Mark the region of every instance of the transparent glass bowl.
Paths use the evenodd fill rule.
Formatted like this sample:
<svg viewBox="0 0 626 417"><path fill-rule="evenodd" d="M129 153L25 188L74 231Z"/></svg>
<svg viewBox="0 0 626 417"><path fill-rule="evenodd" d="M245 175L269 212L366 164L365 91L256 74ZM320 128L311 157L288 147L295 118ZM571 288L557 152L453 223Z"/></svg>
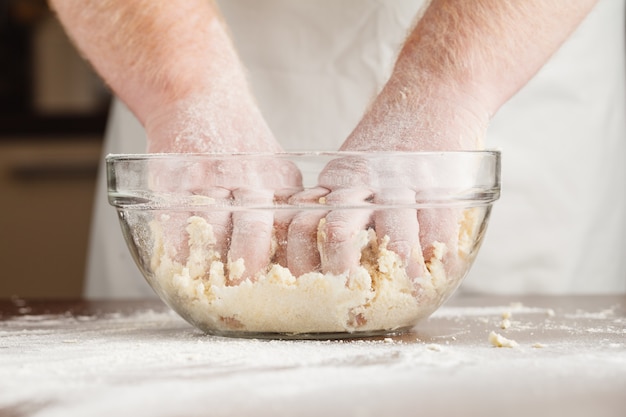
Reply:
<svg viewBox="0 0 626 417"><path fill-rule="evenodd" d="M343 338L397 334L408 330L437 309L455 291L473 263L486 229L491 208L500 193L500 154L496 151L462 151L458 152L367 153L199 154L108 155L107 162L109 202L116 208L126 242L142 274L161 299L186 320L207 333L225 336L283 338Z"/></svg>

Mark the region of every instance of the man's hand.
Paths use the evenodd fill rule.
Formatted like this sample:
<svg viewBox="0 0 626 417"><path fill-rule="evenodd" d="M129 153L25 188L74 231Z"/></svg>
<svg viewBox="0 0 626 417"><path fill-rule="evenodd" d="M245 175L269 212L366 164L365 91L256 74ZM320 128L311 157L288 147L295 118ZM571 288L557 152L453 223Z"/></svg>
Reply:
<svg viewBox="0 0 626 417"><path fill-rule="evenodd" d="M146 130L149 153L275 153L283 150L273 137L250 93L241 64L227 32L227 28L214 2L202 0L172 0L157 2L150 0L88 0L77 2L70 0L51 0L51 4L76 45L107 83L137 117ZM212 226L216 239L214 248L226 264L243 260L245 267L243 275L233 278L233 282L253 276L267 264L271 251L273 216L267 211L229 211L232 206L238 207L250 204L271 206L275 199L287 198L279 194L286 189L300 188L300 174L294 166L283 161L262 159L247 161L246 165L227 159L220 161L195 165L193 175L185 174L186 184L175 170L159 170L158 162L152 169L154 190L203 195L214 199L216 207L225 207L204 215ZM187 252L184 232L187 218L192 213L182 212L171 216L164 234L179 261L186 261Z"/></svg>
<svg viewBox="0 0 626 417"><path fill-rule="evenodd" d="M152 160L150 168L152 192L165 192L171 199L169 204L174 204L179 196L189 202L177 211L171 210L162 225L166 248L170 249L169 257L185 265L189 260L189 249L192 243L185 232L188 220L193 216L202 216L210 227L211 239L207 238L212 258L205 261L220 260L225 266L228 285L235 285L246 279L254 280L258 274L265 271L271 262L282 263L280 248L287 238L279 233L286 230L283 219L271 209L274 205L283 203L293 194L302 189L300 172L294 164L272 154L213 155L184 155ZM193 210L194 197L200 205L198 211Z"/></svg>
<svg viewBox="0 0 626 417"><path fill-rule="evenodd" d="M390 79L357 126L341 147L341 151L383 152L476 150L483 147L483 140L490 119L505 101L527 82L568 36L592 7L597 0L547 2L536 0L520 2L504 2L500 0L479 0L468 2L453 0L432 0L401 50ZM398 208L383 210L335 210L323 215L303 214L293 219L289 229L288 265L300 273L319 268L326 272L343 273L357 267L361 255L356 238L360 230L373 226L380 241L389 238L388 247L401 257L411 278L423 276L430 260L438 256L449 274L459 270L460 261L457 250L462 213L458 210L437 208L425 209ZM374 162L369 158L348 157L330 163L320 177L319 188L294 197L295 201L322 198L329 204L344 205L371 203L384 205L395 204L409 206L415 202L417 191L444 179L447 174L436 167L404 165L392 157ZM436 253L445 244L445 254Z"/></svg>

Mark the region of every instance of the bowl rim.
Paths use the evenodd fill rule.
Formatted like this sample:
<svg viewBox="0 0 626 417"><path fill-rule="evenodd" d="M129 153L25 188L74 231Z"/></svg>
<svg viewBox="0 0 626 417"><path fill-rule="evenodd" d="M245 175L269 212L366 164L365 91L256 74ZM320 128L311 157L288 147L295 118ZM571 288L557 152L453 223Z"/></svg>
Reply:
<svg viewBox="0 0 626 417"><path fill-rule="evenodd" d="M493 163L495 168L494 184L487 187L470 187L450 194L451 190L441 189L436 192L418 196L413 204L374 204L364 203L333 206L333 209L378 209L403 207L408 208L447 206L478 206L489 205L500 198L501 177L501 151L496 149L481 149L479 150L433 151L416 151L412 152L396 151L371 152L365 151L298 151L274 153L270 152L224 153L161 153L107 154L106 159L108 177L117 165L135 164L139 167L152 161L201 161L205 158L270 158L277 157L298 159L311 157L332 158L349 157L353 156L366 158L387 157L409 157L434 159L450 157L477 158L485 158ZM191 208L198 210L202 207L211 207L215 209L238 211L236 210L270 209L274 210L285 209L291 210L322 209L329 210L329 206L322 204L277 205L217 206L213 203L197 201L195 195L178 195L178 202L158 203L154 199L160 193L134 189L120 190L113 186L109 177L107 194L110 204L120 209L163 210L178 210L187 211ZM163 196L172 195L171 192L162 192Z"/></svg>
<svg viewBox="0 0 626 417"><path fill-rule="evenodd" d="M218 157L222 158L235 157L304 157L367 156L371 157L378 156L401 156L440 157L450 155L463 155L490 156L501 157L501 151L498 149L478 149L474 150L409 151L300 151L266 152L208 152L204 153L198 152L182 153L184 152L164 153L110 153L105 156L106 161L137 160L168 159L195 159L211 157Z"/></svg>

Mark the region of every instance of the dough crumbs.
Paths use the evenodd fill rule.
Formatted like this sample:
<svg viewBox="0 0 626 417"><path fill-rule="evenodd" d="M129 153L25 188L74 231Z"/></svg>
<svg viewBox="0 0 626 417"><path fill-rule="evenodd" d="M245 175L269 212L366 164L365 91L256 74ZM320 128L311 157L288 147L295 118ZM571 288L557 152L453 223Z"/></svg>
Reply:
<svg viewBox="0 0 626 417"><path fill-rule="evenodd" d="M188 247L178 247L183 243L175 236L169 236L168 231L174 230L169 216L156 216L150 224L153 242L151 263L152 273L148 277L151 284L164 301L188 321L204 331L215 332L302 334L389 331L413 327L419 320L433 313L455 288L464 272L449 278L444 267L443 258L447 251L446 245L435 241L433 257L424 264L424 276L411 279L400 256L387 248L389 238L378 239L373 229L360 231L356 241L361 251L360 266L349 272L338 275L316 271L294 276L289 269L276 263L270 263L265 270L254 277L244 279L245 265L242 259L233 260L218 251L213 227L203 217L191 215L187 221ZM463 216L459 225L466 245L473 244L474 240L467 237L478 233L478 216ZM323 239L327 238L322 231L324 218L318 227L318 248L323 248ZM464 255L459 257L468 267L469 261ZM463 247L460 253L467 254L473 250ZM189 253L182 261L176 254Z"/></svg>
<svg viewBox="0 0 626 417"><path fill-rule="evenodd" d="M508 319L506 318L502 320L500 324L500 328L504 330L509 329L511 325L511 321Z"/></svg>
<svg viewBox="0 0 626 417"><path fill-rule="evenodd" d="M500 348L504 347L509 348L513 348L518 346L518 343L514 340L505 338L505 337L493 331L489 335L489 341L492 346Z"/></svg>
<svg viewBox="0 0 626 417"><path fill-rule="evenodd" d="M537 342L532 345L532 348L545 348L546 346L545 344L539 343Z"/></svg>

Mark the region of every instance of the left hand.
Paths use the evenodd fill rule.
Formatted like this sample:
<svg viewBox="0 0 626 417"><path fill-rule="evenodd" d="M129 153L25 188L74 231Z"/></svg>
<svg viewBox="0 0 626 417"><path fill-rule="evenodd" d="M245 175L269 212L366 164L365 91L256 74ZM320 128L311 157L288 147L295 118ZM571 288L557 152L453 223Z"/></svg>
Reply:
<svg viewBox="0 0 626 417"><path fill-rule="evenodd" d="M393 90L391 82L340 149L357 153L335 160L328 164L319 177L319 187L291 197L295 202L324 200L330 206L372 205L372 209L335 209L324 214L302 213L296 216L289 225L288 254L289 269L296 275L315 270L335 274L350 272L360 265L361 249L356 239L359 232L371 227L375 230L379 243L388 238L387 248L397 254L404 263L407 273L412 280L423 277L433 257L440 257L448 272L456 270L459 259L456 255L458 245L460 213L456 209L442 208L415 209L417 191L442 185L448 175L463 174L446 172L434 165L413 165L409 156L403 157L402 152L470 150L479 148L486 126L485 119L478 116L461 101L457 101L454 109L447 100L442 106L436 99L419 109L404 107L389 97L403 97ZM399 208L376 210L376 205L399 205ZM439 242L447 248L443 256L438 252Z"/></svg>

